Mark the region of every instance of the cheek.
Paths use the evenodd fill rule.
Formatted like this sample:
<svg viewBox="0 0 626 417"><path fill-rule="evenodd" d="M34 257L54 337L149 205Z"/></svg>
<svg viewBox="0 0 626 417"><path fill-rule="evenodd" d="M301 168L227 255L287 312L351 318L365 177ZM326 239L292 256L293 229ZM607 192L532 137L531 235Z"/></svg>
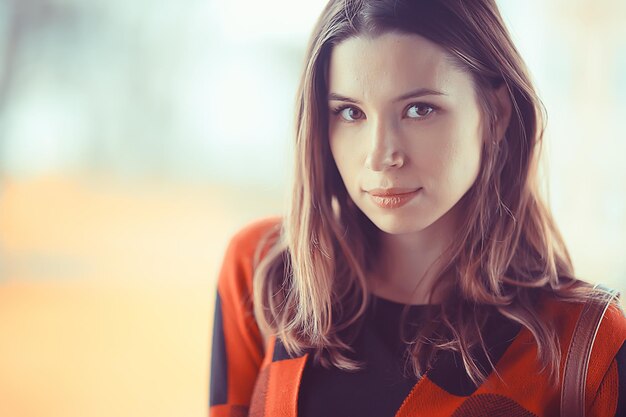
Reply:
<svg viewBox="0 0 626 417"><path fill-rule="evenodd" d="M455 183L458 188L466 188L472 184L478 174L480 165L481 143L481 138L476 130L466 129L458 132L458 140L451 144L448 155L450 163L450 180Z"/></svg>
<svg viewBox="0 0 626 417"><path fill-rule="evenodd" d="M329 143L333 159L341 177L347 189L350 189L349 184L353 182L357 174L357 169L358 165L357 160L357 153L353 146L350 145L349 141L341 140L338 138L332 138Z"/></svg>
<svg viewBox="0 0 626 417"><path fill-rule="evenodd" d="M411 158L416 166L426 175L431 177L434 181L442 180L451 166L457 163L460 154L458 133L448 124L442 124L425 133L421 131L421 138L413 143L411 151Z"/></svg>
<svg viewBox="0 0 626 417"><path fill-rule="evenodd" d="M461 186L465 187L467 182L471 181L475 178L480 161L480 138L471 127L452 124L434 134L426 149L422 149L421 153L414 156L419 160L418 165L424 169L433 182L432 186L441 190L446 189L452 190Z"/></svg>

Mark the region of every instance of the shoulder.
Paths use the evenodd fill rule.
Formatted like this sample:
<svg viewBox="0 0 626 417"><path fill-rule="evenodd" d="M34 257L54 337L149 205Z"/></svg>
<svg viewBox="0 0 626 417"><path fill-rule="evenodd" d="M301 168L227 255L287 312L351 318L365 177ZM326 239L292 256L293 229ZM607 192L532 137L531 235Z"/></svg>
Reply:
<svg viewBox="0 0 626 417"><path fill-rule="evenodd" d="M231 237L226 250L218 283L218 287L223 289L234 286L241 292L245 288L250 289L254 267L257 259L261 257L271 247L271 243L273 239L279 236L282 223L282 217L270 217L257 220L246 225L239 230Z"/></svg>
<svg viewBox="0 0 626 417"><path fill-rule="evenodd" d="M611 303L606 310L602 319L594 341L591 355L588 385L594 393L604 376L614 362L626 340L626 318L622 308L619 304ZM556 331L559 342L564 353L569 347L573 337L575 328L584 307L584 303L559 300L552 296L544 296L540 307L542 316ZM567 355L563 354L561 362L562 367Z"/></svg>
<svg viewBox="0 0 626 417"><path fill-rule="evenodd" d="M540 299L539 309L543 318L556 329L560 337L566 339L570 338L572 334L584 307L584 303L561 300L552 295L543 295ZM611 303L606 310L601 322L596 339L604 342L609 342L613 339L621 345L626 338L626 317L624 314L622 306L616 303Z"/></svg>
<svg viewBox="0 0 626 417"><path fill-rule="evenodd" d="M274 234L278 235L282 222L282 217L269 217L256 220L244 226L233 235L228 245L227 254L233 254L239 256L253 256L260 245L265 240L271 238Z"/></svg>

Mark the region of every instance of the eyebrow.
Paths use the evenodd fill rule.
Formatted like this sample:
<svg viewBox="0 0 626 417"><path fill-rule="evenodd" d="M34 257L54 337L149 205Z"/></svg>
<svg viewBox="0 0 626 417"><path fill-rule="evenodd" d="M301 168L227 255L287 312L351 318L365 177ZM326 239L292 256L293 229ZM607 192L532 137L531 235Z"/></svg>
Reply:
<svg viewBox="0 0 626 417"><path fill-rule="evenodd" d="M397 102L412 98L414 98L431 95L446 95L445 93L431 89L427 88L418 88L420 89L413 90L396 98L394 101ZM334 93L328 93L328 101L342 101L351 103L356 104L362 104L357 100L349 97Z"/></svg>

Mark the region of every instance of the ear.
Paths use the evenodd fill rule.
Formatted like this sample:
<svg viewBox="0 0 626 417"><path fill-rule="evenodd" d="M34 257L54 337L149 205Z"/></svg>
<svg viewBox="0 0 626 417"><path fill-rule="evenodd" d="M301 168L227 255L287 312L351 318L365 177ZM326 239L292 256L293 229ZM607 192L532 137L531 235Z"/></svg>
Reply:
<svg viewBox="0 0 626 417"><path fill-rule="evenodd" d="M496 122L495 127L495 133L496 135L494 139L498 142L502 140L509 124L512 110L512 105L508 88L506 83L502 81L501 85L493 90L493 107L496 113L495 118Z"/></svg>

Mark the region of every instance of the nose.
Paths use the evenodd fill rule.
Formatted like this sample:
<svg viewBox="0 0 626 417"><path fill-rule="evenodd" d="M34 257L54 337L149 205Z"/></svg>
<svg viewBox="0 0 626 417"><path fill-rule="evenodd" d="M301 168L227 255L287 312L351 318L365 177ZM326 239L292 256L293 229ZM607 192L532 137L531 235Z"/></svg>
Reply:
<svg viewBox="0 0 626 417"><path fill-rule="evenodd" d="M393 127L379 118L371 123L371 129L369 133L370 137L370 144L368 153L366 159L365 164L367 168L373 171L382 171L392 168L399 168L403 166L405 162L405 154L400 147L399 138Z"/></svg>

